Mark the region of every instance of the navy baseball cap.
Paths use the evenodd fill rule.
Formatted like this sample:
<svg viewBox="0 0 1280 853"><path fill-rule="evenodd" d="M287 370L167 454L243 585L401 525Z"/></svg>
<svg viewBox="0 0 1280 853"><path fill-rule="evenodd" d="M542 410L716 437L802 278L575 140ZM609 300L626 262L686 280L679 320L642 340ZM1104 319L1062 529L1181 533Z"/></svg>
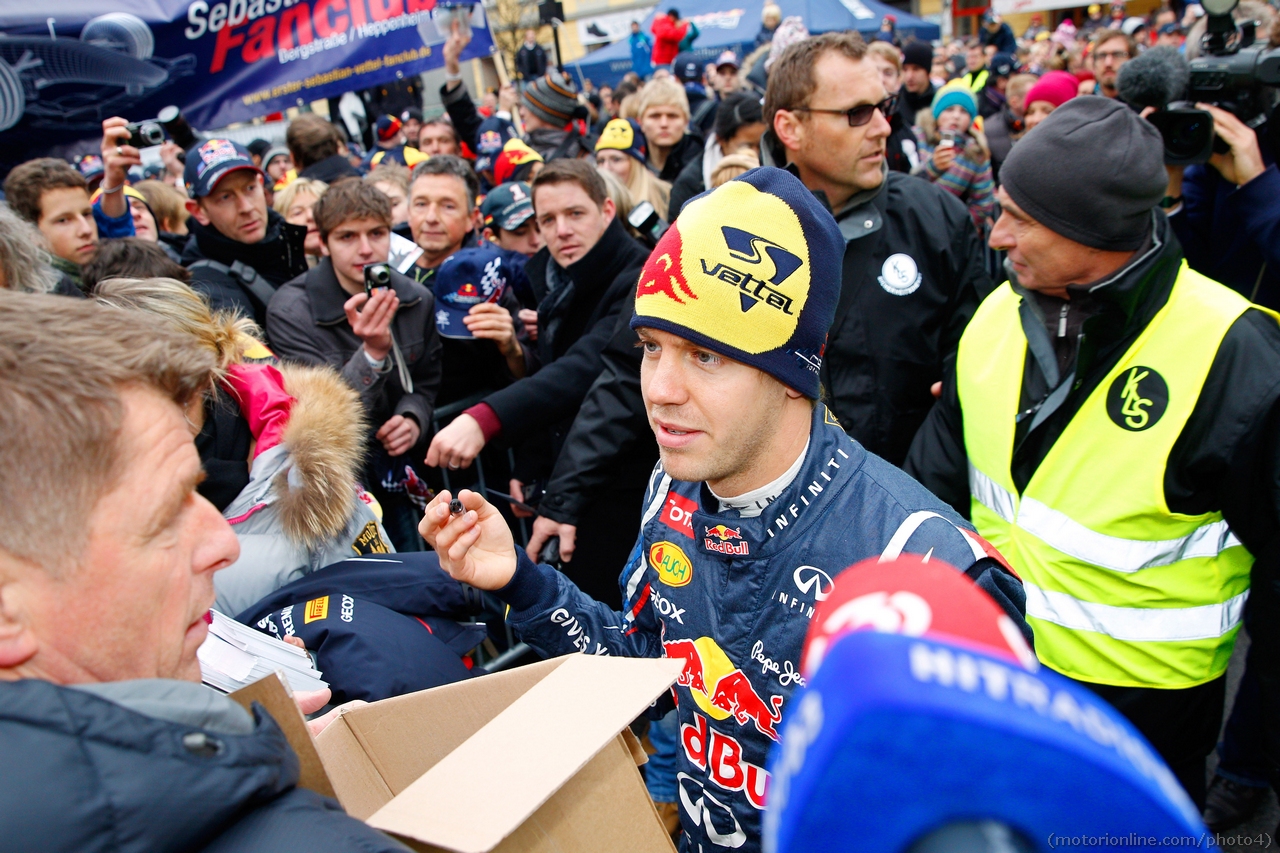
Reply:
<svg viewBox="0 0 1280 853"><path fill-rule="evenodd" d="M469 340L475 338L463 321L473 306L484 303L497 303L507 286L509 270L505 264L501 252L487 246L461 250L450 256L437 268L433 283L436 306L436 324L439 335L444 338Z"/></svg>
<svg viewBox="0 0 1280 853"><path fill-rule="evenodd" d="M104 173L104 164L100 155L96 154L84 154L77 158L72 164L87 182L102 177Z"/></svg>
<svg viewBox="0 0 1280 853"><path fill-rule="evenodd" d="M188 153L184 173L184 183L191 198L207 196L221 179L233 171L249 169L263 175L260 168L255 165L247 149L232 140L215 138L204 142Z"/></svg>
<svg viewBox="0 0 1280 853"><path fill-rule="evenodd" d="M696 83L701 82L703 75L703 63L698 60L692 52L685 52L678 55L673 62L673 72L677 79L684 83Z"/></svg>
<svg viewBox="0 0 1280 853"><path fill-rule="evenodd" d="M377 138L381 141L385 142L393 138L401 131L402 127L401 121L394 116L388 115L382 115L377 120L375 124Z"/></svg>
<svg viewBox="0 0 1280 853"><path fill-rule="evenodd" d="M480 206L484 225L493 226L508 231L513 231L534 215L531 197L531 189L528 183L518 181L503 184L490 191Z"/></svg>
<svg viewBox="0 0 1280 853"><path fill-rule="evenodd" d="M998 78L1010 76L1016 69L1017 60L1013 55L1006 53L997 53L992 56L989 64L990 74Z"/></svg>

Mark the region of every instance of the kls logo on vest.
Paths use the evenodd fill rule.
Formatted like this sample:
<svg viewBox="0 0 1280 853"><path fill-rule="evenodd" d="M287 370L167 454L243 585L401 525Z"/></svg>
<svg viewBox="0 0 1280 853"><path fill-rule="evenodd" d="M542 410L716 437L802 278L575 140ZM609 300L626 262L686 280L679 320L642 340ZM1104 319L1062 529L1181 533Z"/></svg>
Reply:
<svg viewBox="0 0 1280 853"><path fill-rule="evenodd" d="M1169 398L1168 386L1163 377L1152 368L1141 366L1133 366L1123 370L1112 383L1107 393L1106 406L1108 414L1114 423L1129 431L1143 431L1155 425L1167 409Z"/></svg>

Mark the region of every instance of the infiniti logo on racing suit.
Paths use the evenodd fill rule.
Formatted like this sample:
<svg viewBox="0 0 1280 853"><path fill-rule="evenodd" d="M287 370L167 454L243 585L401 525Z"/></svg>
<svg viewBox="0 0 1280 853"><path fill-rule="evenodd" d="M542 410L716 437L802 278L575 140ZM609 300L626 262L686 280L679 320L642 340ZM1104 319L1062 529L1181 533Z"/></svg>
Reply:
<svg viewBox="0 0 1280 853"><path fill-rule="evenodd" d="M829 597L834 588L834 583L831 577L825 571L813 566L802 565L796 568L793 574L793 579L798 589L804 594L812 594L816 601L824 601Z"/></svg>

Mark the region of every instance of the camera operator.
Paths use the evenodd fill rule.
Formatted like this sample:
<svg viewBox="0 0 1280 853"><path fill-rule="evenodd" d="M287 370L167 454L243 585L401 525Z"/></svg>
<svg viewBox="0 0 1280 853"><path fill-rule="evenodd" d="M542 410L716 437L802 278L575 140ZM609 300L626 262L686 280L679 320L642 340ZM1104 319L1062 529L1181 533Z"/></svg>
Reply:
<svg viewBox="0 0 1280 853"><path fill-rule="evenodd" d="M366 293L365 267L386 263L390 249L391 207L387 196L366 181L344 180L332 186L316 204L313 215L328 254L316 267L282 286L270 303L266 325L270 345L281 358L306 364L323 364L335 367L359 394L375 434L365 482L383 507L384 525L398 550L416 550L416 512L403 491L388 492L383 486L384 476L403 470L403 463L394 459L414 451L430 422L441 377L440 341L436 331L434 297L427 288L388 268L391 287L377 287Z"/></svg>
<svg viewBox="0 0 1280 853"><path fill-rule="evenodd" d="M1203 102L1196 106L1212 114L1216 136L1229 146L1227 153L1214 153L1207 165L1168 166L1170 181L1164 205L1173 228L1192 268L1234 289L1252 301L1274 309L1280 309L1280 175L1275 164L1266 162L1256 133L1231 112Z"/></svg>

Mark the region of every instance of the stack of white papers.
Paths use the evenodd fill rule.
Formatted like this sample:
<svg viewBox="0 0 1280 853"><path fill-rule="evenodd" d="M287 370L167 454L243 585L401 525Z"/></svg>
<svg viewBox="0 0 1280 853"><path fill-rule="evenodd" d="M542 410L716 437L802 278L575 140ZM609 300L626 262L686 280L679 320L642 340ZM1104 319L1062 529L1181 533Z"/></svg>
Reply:
<svg viewBox="0 0 1280 853"><path fill-rule="evenodd" d="M197 651L204 683L224 692L233 692L259 680L272 672L280 672L294 691L316 691L328 686L315 666L312 657L304 650L238 622L216 611L211 611L212 621L207 639Z"/></svg>

